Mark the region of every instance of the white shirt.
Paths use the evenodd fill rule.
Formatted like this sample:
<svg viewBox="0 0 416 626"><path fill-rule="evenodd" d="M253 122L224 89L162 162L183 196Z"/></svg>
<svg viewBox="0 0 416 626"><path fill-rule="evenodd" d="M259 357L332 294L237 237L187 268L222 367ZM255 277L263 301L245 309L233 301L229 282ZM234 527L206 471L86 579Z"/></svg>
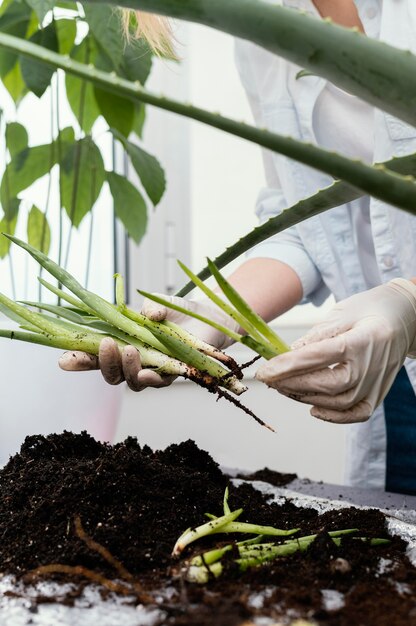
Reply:
<svg viewBox="0 0 416 626"><path fill-rule="evenodd" d="M316 101L313 113L313 128L317 145L352 158L359 159L366 163L372 163L374 152L374 107L354 96L349 94L328 81ZM370 211L370 200L369 196L363 196L355 202L350 204L347 209L350 216L352 232L354 237L361 267L367 290L381 284L381 277L378 269L372 233ZM366 35L377 39L380 35L381 15L381 6L369 6L366 0L356 0L356 4Z"/></svg>
<svg viewBox="0 0 416 626"><path fill-rule="evenodd" d="M371 230L357 218L354 223L350 216L363 216L361 200L337 207L274 236L254 248L248 256L275 258L288 264L296 271L302 283L304 300L319 304L332 292L337 301L364 290L378 278L367 274L368 261L364 254L369 253L379 275L378 283L384 283L396 277L416 277L416 217L371 197L368 201ZM316 121L316 107L328 81L316 76L296 77L301 68L249 42L236 41L236 62L258 126L305 141L327 141L320 123ZM266 185L260 192L256 208L261 223L332 183L332 179L325 174L275 153L263 151ZM350 450L347 480L350 484L383 487L385 482L386 436L383 408L379 407L368 422L350 426ZM368 36L375 36L392 45L416 53L416 0L357 0L357 6ZM368 160L383 162L393 157L416 153L416 130L411 126L375 108L373 121L374 137L372 154ZM311 0L266 0L271 3L305 11L317 17L316 10ZM406 366L411 382L416 390L416 361L406 360ZM345 101L336 98L339 106L345 106ZM365 233L363 242L360 236L363 226ZM369 237L372 242L372 251L368 246ZM327 98L325 107L331 106ZM351 149L360 149L354 144Z"/></svg>

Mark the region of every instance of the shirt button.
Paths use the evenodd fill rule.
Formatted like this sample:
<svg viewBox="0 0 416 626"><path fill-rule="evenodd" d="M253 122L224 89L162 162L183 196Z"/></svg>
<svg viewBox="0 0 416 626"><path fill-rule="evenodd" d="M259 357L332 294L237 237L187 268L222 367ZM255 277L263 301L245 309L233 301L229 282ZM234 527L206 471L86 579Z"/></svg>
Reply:
<svg viewBox="0 0 416 626"><path fill-rule="evenodd" d="M373 19L375 18L377 14L377 9L374 7L372 7L367 9L366 14L369 19Z"/></svg>
<svg viewBox="0 0 416 626"><path fill-rule="evenodd" d="M386 268L392 268L394 264L394 261L392 257L390 256L385 256L383 259L383 263Z"/></svg>

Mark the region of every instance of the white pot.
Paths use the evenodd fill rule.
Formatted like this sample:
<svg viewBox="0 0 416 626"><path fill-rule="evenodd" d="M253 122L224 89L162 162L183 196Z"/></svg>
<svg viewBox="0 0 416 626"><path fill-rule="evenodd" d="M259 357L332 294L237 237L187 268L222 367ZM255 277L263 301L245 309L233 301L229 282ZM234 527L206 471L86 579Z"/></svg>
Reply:
<svg viewBox="0 0 416 626"><path fill-rule="evenodd" d="M9 456L18 450L26 435L35 434L48 434L69 430L75 432L86 430L96 438L103 441L112 441L117 424L121 400L121 387L111 387L104 382L99 372L67 373L59 369L57 362L61 351L35 345L0 338L0 466L7 461ZM10 328L10 324L6 322L0 326Z"/></svg>

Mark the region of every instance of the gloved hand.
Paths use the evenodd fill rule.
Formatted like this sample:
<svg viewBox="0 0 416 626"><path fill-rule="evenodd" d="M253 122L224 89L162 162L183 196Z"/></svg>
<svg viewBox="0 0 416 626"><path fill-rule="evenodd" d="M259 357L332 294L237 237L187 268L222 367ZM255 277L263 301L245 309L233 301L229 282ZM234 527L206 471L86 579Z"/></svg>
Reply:
<svg viewBox="0 0 416 626"><path fill-rule="evenodd" d="M72 351L64 353L59 361L59 366L66 371L86 371L100 368L105 381L113 386L125 381L133 391L140 391L149 386L158 388L170 385L175 378L171 376L163 376L149 369L142 369L138 351L132 346L126 346L121 353L114 340L110 338L104 338L101 343L98 357L82 352ZM154 321L168 320L177 324L201 339L215 347L222 349L232 344L232 340L220 332L207 325L192 318L145 299L142 308L141 313ZM236 331L238 330L238 325L224 313L207 299L199 301L188 300L171 296L163 296L173 303L198 313Z"/></svg>
<svg viewBox="0 0 416 626"><path fill-rule="evenodd" d="M387 394L407 355L416 358L416 284L404 279L396 279L386 284L353 296L338 303L326 319L293 345L294 350L274 358L259 368L256 376L261 381L296 400L312 405L311 414L319 419L340 423L362 422L368 419Z"/></svg>

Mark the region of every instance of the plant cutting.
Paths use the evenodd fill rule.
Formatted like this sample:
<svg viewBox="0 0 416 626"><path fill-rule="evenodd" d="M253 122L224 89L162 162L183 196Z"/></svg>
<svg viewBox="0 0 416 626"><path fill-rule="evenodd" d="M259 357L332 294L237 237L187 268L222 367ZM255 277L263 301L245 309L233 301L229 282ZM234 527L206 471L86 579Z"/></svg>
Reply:
<svg viewBox="0 0 416 626"><path fill-rule="evenodd" d="M51 305L34 301L15 302L0 293L0 308L7 316L19 323L21 331L0 330L0 336L68 350L80 350L98 356L101 341L105 336L113 337L121 351L127 345L133 345L140 353L143 366L166 375L183 376L236 403L263 425L273 430L250 411L231 398L225 389L239 396L247 389L241 381L243 375L241 369L230 356L200 340L172 322L155 322L129 308L125 303L123 278L116 274L116 306L83 287L72 275L49 258L45 254L13 236L5 234L7 238L27 252L62 285L74 294L70 295L40 277L40 284L71 306ZM259 355L269 359L290 349L277 335L248 305L221 274L213 263L209 261L210 270L230 305L210 289L183 264L179 263L182 269L206 295L244 329L245 335L234 332L206 318L171 304L163 298L138 290L142 294L155 301L190 315L222 331L233 339L249 347ZM39 309L42 313L33 311L29 307Z"/></svg>
<svg viewBox="0 0 416 626"><path fill-rule="evenodd" d="M165 375L182 376L191 380L237 405L262 425L273 431L273 429L229 394L240 395L247 389L241 380L243 376L241 369L230 356L207 344L171 322L155 322L127 307L124 298L123 280L120 276L116 276L116 305L112 304L99 296L84 288L71 274L41 252L28 244L10 235L4 236L27 252L62 285L70 291L71 295L41 278L41 285L63 300L69 303L69 307L45 304L41 302L16 302L0 293L0 306L3 313L20 325L20 331L0 330L0 336L67 350L81 350L97 356L102 338L112 337L121 351L127 345L132 345L139 351L143 365ZM286 348L279 338L252 312L242 300L236 300L231 296L238 309L229 308L230 313L243 321L248 330L253 332L253 337L237 336L245 343L251 346L260 354L271 356ZM220 279L223 288L227 291L227 283ZM42 312L33 311L30 307L35 308Z"/></svg>
<svg viewBox="0 0 416 626"><path fill-rule="evenodd" d="M208 582L210 578L217 578L221 576L224 570L224 563L222 559L232 553L232 558L226 562L236 565L241 572L251 568L260 566L280 558L289 556L299 551L306 551L317 538L317 534L298 537L278 543L271 539L263 543L266 537L283 537L293 535L299 532L299 528L284 530L262 525L235 522L243 512L243 508L231 511L228 504L229 490L227 486L223 501L224 516L219 517L209 514L205 515L210 518L209 522L195 528L189 528L179 537L172 551L172 556L177 557L181 555L185 548L194 542L204 537L222 533L236 533L254 534L255 536L246 540L211 549L190 559L186 566L186 577L189 582L204 584ZM337 547L341 545L342 537L357 534L358 528L331 531L327 533ZM360 541L368 541L371 546L380 546L389 544L389 539L377 538L368 539L365 537L358 536L353 538Z"/></svg>
<svg viewBox="0 0 416 626"><path fill-rule="evenodd" d="M224 515L220 517L216 517L210 514L206 514L210 521L196 528L188 528L179 538L175 544L172 552L172 556L179 556L188 545L206 536L219 533L236 533L255 534L261 537L266 536L277 536L281 537L296 534L300 529L284 530L267 526L257 525L246 523L236 522L237 518L244 512L242 508L230 512L228 505L228 487L224 496Z"/></svg>

